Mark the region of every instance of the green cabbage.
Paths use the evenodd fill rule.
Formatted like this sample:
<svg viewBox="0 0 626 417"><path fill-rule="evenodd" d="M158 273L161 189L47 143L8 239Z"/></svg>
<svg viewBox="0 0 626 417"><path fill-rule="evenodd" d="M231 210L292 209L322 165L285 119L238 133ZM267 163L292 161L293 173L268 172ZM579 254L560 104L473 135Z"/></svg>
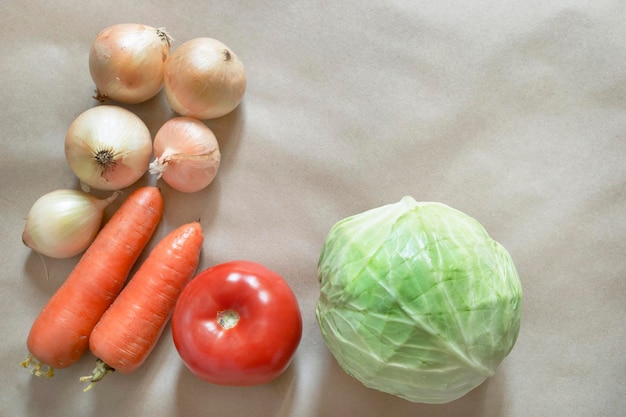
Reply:
<svg viewBox="0 0 626 417"><path fill-rule="evenodd" d="M460 398L488 378L512 349L516 341L520 327L522 292L519 276L508 252L496 241L492 240L479 222L465 214L441 203L419 203L410 197L404 197L400 202L379 207L341 220L332 227L322 249L318 267L320 294L316 309L316 315L324 341L342 369L368 387L399 396L413 402L444 403Z"/></svg>

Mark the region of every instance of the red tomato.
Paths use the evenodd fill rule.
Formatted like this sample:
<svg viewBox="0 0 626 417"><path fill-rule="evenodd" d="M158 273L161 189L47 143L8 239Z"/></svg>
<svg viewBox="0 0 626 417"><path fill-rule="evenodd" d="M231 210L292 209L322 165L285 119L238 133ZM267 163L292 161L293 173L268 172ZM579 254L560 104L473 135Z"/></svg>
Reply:
<svg viewBox="0 0 626 417"><path fill-rule="evenodd" d="M185 287L178 300L172 316L172 333L176 348L186 366L199 377L211 383L225 385L253 385L266 383L283 373L291 361L299 344L302 333L302 318L296 297L286 282L276 273L257 263L246 261L233 261L211 267L201 272Z"/></svg>

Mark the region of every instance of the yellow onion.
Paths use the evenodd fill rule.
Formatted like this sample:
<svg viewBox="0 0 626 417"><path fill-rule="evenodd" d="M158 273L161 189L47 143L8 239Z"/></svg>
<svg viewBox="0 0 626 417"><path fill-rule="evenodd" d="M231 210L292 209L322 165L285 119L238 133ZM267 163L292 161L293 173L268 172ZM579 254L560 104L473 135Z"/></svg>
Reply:
<svg viewBox="0 0 626 417"><path fill-rule="evenodd" d="M142 120L129 110L113 105L99 105L85 111L76 118L69 127L65 141L65 153L68 164L81 183L82 188L86 191L92 188L103 190L118 190L133 184L147 171L152 152L152 143L150 131Z"/></svg>
<svg viewBox="0 0 626 417"><path fill-rule="evenodd" d="M66 189L60 189L46 194L39 198L30 209L26 222L22 237L24 244L38 253L54 258L66 258L74 256L85 250L95 238L101 226L105 208L114 201L120 192L114 193L106 199L100 199L81 191Z"/></svg>
<svg viewBox="0 0 626 417"><path fill-rule="evenodd" d="M98 34L92 44L89 57L89 67L92 78L96 85L96 98L102 102L108 98L124 103L141 103L155 96L162 89L165 64L170 52L171 38L163 28L157 28L140 24L123 23L107 27Z"/></svg>
<svg viewBox="0 0 626 417"><path fill-rule="evenodd" d="M195 38L184 43L173 51L166 64L164 79L164 89L168 103L173 110L182 116L187 116L199 119L211 119L223 116L229 113L237 107L243 98L246 87L246 76L243 64L236 54L220 41L210 38Z"/></svg>
<svg viewBox="0 0 626 417"><path fill-rule="evenodd" d="M219 145L213 132L203 123L196 119L188 117L175 117L164 123L155 136L154 147L155 160L149 165L149 172L157 175L157 179L161 178L173 188L179 191L188 193L198 191L208 186L213 180L218 172L220 161L220 154Z"/></svg>

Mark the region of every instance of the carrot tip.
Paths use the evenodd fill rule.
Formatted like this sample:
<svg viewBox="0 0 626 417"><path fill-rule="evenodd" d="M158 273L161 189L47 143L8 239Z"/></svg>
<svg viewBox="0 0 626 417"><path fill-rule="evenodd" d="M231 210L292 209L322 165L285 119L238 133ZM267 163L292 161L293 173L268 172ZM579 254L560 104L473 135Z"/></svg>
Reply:
<svg viewBox="0 0 626 417"><path fill-rule="evenodd" d="M26 359L20 363L22 367L26 368L30 368L30 373L38 377L43 377L52 378L54 375L54 368L44 364L40 361L35 358L29 353Z"/></svg>
<svg viewBox="0 0 626 417"><path fill-rule="evenodd" d="M97 382L101 380L107 375L112 372L114 372L114 368L111 367L105 363L101 359L97 359L95 367L91 375L87 376L80 377L80 382L91 382L82 392L86 392L90 390Z"/></svg>

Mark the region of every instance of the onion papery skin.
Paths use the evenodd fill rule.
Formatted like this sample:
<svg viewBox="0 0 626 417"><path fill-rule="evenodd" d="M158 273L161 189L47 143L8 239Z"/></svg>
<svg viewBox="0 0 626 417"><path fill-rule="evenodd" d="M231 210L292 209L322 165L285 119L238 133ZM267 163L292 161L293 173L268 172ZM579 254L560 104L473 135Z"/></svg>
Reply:
<svg viewBox="0 0 626 417"><path fill-rule="evenodd" d="M152 152L152 141L150 131L142 120L129 110L113 105L99 105L83 112L73 121L68 130L65 141L65 153L67 162L71 169L81 182L84 190L86 187L101 190L120 190L133 184L147 172ZM111 160L106 166L99 163L96 157L99 152L110 152Z"/></svg>
<svg viewBox="0 0 626 417"><path fill-rule="evenodd" d="M150 172L156 174L174 189L187 193L197 192L211 184L218 172L221 156L217 139L209 127L195 118L181 116L168 120L159 130L155 136L153 148L155 159L150 165Z"/></svg>
<svg viewBox="0 0 626 417"><path fill-rule="evenodd" d="M128 23L123 23L107 27L98 34L92 44L89 57L89 67L91 76L96 86L96 98L102 102L109 98L121 103L136 104L146 101L157 95L163 86L164 68L170 53L171 37L162 29L140 24Z"/></svg>
<svg viewBox="0 0 626 417"><path fill-rule="evenodd" d="M231 112L240 104L246 89L246 75L243 63L233 51L220 41L212 38L195 38L184 43L172 52L166 64L164 79L164 89L168 103L173 110L182 116L187 116L203 120L221 117Z"/></svg>

